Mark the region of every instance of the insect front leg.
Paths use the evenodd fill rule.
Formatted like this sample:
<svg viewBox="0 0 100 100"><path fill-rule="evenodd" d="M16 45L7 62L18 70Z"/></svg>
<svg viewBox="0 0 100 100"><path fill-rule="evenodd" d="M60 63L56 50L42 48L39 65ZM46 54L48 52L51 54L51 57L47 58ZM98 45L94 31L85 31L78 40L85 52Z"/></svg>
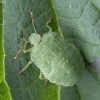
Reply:
<svg viewBox="0 0 100 100"><path fill-rule="evenodd" d="M20 40L24 41L25 43L22 47L17 53L10 63L11 64L14 62L19 55L22 50L23 50L24 53L30 52L30 49L24 50L26 49L26 45L30 42L28 41L24 38L20 38Z"/></svg>
<svg viewBox="0 0 100 100"><path fill-rule="evenodd" d="M23 47L23 52L26 53L30 52L30 49L26 49L26 47L29 42L29 40L28 42L25 38L21 38L19 39L25 42L25 43Z"/></svg>

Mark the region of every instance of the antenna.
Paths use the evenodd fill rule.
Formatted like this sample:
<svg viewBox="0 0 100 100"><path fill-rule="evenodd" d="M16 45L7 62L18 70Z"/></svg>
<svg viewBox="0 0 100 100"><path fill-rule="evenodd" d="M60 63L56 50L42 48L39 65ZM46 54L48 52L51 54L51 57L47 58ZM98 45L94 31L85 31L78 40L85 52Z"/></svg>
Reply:
<svg viewBox="0 0 100 100"><path fill-rule="evenodd" d="M34 18L32 10L32 7L30 5L30 11L32 22L35 33L36 33L36 30L34 22Z"/></svg>

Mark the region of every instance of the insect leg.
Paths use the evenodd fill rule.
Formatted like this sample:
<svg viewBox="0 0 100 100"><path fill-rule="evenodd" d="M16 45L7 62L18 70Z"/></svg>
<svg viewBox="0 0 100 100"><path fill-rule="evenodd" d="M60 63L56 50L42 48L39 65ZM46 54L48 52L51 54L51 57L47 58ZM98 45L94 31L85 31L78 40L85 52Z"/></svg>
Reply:
<svg viewBox="0 0 100 100"><path fill-rule="evenodd" d="M47 86L48 80L46 78L44 86L46 87Z"/></svg>
<svg viewBox="0 0 100 100"><path fill-rule="evenodd" d="M23 47L23 52L26 53L30 52L30 49L26 49L26 45L30 42L28 41L24 38L20 38L20 40L24 41L25 43Z"/></svg>
<svg viewBox="0 0 100 100"><path fill-rule="evenodd" d="M45 80L43 73L40 71L40 73L39 77L41 80Z"/></svg>
<svg viewBox="0 0 100 100"><path fill-rule="evenodd" d="M40 70L40 74L39 77L41 80L45 80L45 82L44 86L46 86L48 82L48 80L44 78L44 76L42 72Z"/></svg>
<svg viewBox="0 0 100 100"><path fill-rule="evenodd" d="M32 62L31 59L27 64L22 70L18 72L19 74L23 72L25 69L26 71L26 67L27 69L29 65L33 63Z"/></svg>
<svg viewBox="0 0 100 100"><path fill-rule="evenodd" d="M25 53L30 52L29 48L28 50L25 50L27 43L29 43L29 41L28 41L24 38L20 38L21 41L22 39L25 43L22 47L17 53L10 63L11 64L14 62L19 55L23 48L23 52Z"/></svg>
<svg viewBox="0 0 100 100"><path fill-rule="evenodd" d="M51 21L51 19L46 22L46 26L49 30L49 32L52 32L52 29L49 24Z"/></svg>

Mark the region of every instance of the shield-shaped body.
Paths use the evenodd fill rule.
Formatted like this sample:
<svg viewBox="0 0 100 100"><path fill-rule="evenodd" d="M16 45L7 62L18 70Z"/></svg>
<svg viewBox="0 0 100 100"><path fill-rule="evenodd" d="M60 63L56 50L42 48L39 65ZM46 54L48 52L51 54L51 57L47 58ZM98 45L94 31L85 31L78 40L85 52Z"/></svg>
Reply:
<svg viewBox="0 0 100 100"><path fill-rule="evenodd" d="M72 86L73 85L82 77L84 70L84 64L83 59L78 49L72 44L68 42L63 38L56 33L52 32L48 32L43 35L41 42L37 45L31 48L31 53L30 51L31 59L34 63L41 71L46 79L48 79L50 82L55 83L58 85L68 86Z"/></svg>

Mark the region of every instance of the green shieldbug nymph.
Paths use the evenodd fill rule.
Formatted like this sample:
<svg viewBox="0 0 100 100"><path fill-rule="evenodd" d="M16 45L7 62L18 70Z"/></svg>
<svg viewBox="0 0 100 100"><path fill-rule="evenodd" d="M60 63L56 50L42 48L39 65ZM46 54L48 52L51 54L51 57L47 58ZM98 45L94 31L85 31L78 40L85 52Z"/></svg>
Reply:
<svg viewBox="0 0 100 100"><path fill-rule="evenodd" d="M50 19L46 24L46 25L50 30L49 32L45 33L44 33L42 37L38 34L37 34L35 29L33 15L32 10L31 13L32 21L35 33L32 33L30 37L29 35L29 41L23 38L20 39L26 42L25 43L24 45L16 55L11 62L13 62L19 54L22 49L23 49L24 52L30 52L30 54L31 60L29 62L19 73L23 72L30 64L34 62L34 63L40 70L40 71L44 76L47 79L52 83L56 83L57 85L70 86L74 85L82 76L84 71L84 64L83 59L78 49L72 44L68 42L62 37L55 32L52 32L50 25L49 27ZM25 50L27 43L29 43L33 46L30 49L26 50Z"/></svg>

